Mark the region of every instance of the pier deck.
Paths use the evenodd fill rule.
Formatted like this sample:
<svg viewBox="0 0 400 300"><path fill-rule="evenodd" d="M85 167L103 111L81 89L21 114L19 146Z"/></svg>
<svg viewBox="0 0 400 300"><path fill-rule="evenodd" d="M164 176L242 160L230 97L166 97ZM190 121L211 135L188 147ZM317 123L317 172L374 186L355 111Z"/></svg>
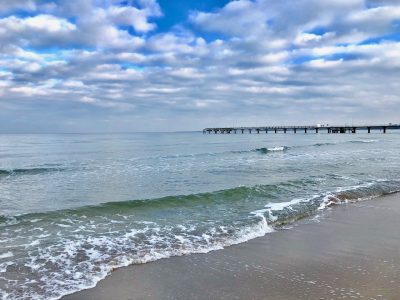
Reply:
<svg viewBox="0 0 400 300"><path fill-rule="evenodd" d="M332 133L355 133L360 130L367 131L365 132L371 133L371 131L378 131L384 133L388 132L386 130L400 129L400 124L389 124L385 125L364 125L360 126L350 125L339 126L335 125L334 126L326 125L296 126L277 126L235 127L207 128L203 128L203 134L209 133L220 134L242 133L240 134L249 133L276 133L281 132L285 133L289 132L298 133L304 133L313 132L317 133L321 132Z"/></svg>

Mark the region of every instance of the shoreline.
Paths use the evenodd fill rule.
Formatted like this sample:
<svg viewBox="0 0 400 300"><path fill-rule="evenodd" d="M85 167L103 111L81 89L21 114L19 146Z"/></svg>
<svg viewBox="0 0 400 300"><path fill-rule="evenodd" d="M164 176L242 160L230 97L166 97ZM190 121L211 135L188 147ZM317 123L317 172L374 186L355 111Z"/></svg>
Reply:
<svg viewBox="0 0 400 300"><path fill-rule="evenodd" d="M204 254L193 254L159 260L139 265L133 265L116 270L99 282L96 287L65 296L62 300L99 299L265 299L394 299L400 294L400 263L398 259L400 252L400 218L400 192L389 195L354 203L339 205L320 213L319 222L307 220L298 221L290 230L279 229L262 237Z"/></svg>

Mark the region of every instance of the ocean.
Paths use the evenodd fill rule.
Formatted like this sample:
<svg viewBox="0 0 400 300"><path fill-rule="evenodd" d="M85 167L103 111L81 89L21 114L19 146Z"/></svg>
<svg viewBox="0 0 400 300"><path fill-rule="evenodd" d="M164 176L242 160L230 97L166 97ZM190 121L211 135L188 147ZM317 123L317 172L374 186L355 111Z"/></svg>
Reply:
<svg viewBox="0 0 400 300"><path fill-rule="evenodd" d="M400 191L400 136L398 132L343 134L282 134L219 134L185 133L79 134L17 134L0 135L0 298L5 299L56 299L73 292L92 287L116 268L186 254L207 252L250 240L290 226L302 218L316 220L319 214L337 204L368 199Z"/></svg>

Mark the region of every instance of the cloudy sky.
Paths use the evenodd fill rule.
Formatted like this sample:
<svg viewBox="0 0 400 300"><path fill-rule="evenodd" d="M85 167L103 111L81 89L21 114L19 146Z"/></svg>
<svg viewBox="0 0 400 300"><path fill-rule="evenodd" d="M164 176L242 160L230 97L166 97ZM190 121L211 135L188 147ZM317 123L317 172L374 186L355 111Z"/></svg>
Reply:
<svg viewBox="0 0 400 300"><path fill-rule="evenodd" d="M0 0L0 132L88 132L196 130L211 126L337 123L361 123L400 122L400 0L240 0L236 1L216 0L64 0L55 1L47 0Z"/></svg>

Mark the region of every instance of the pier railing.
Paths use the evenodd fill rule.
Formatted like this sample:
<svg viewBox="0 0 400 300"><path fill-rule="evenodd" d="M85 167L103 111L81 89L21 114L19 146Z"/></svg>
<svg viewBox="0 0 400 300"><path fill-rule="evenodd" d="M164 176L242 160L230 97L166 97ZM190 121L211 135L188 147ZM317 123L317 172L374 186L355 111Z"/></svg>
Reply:
<svg viewBox="0 0 400 300"><path fill-rule="evenodd" d="M387 133L387 130L400 129L400 124L392 124L390 123L386 125L357 125L359 126L351 125L305 125L283 126L266 126L244 127L222 127L204 128L202 133L214 134L249 133L266 133L271 132L276 133L281 132L286 133L290 131L294 133L302 132L306 133L311 132L319 133L324 131L328 133L355 133L360 130L368 131L366 132L370 133L373 131L379 131L383 133Z"/></svg>

